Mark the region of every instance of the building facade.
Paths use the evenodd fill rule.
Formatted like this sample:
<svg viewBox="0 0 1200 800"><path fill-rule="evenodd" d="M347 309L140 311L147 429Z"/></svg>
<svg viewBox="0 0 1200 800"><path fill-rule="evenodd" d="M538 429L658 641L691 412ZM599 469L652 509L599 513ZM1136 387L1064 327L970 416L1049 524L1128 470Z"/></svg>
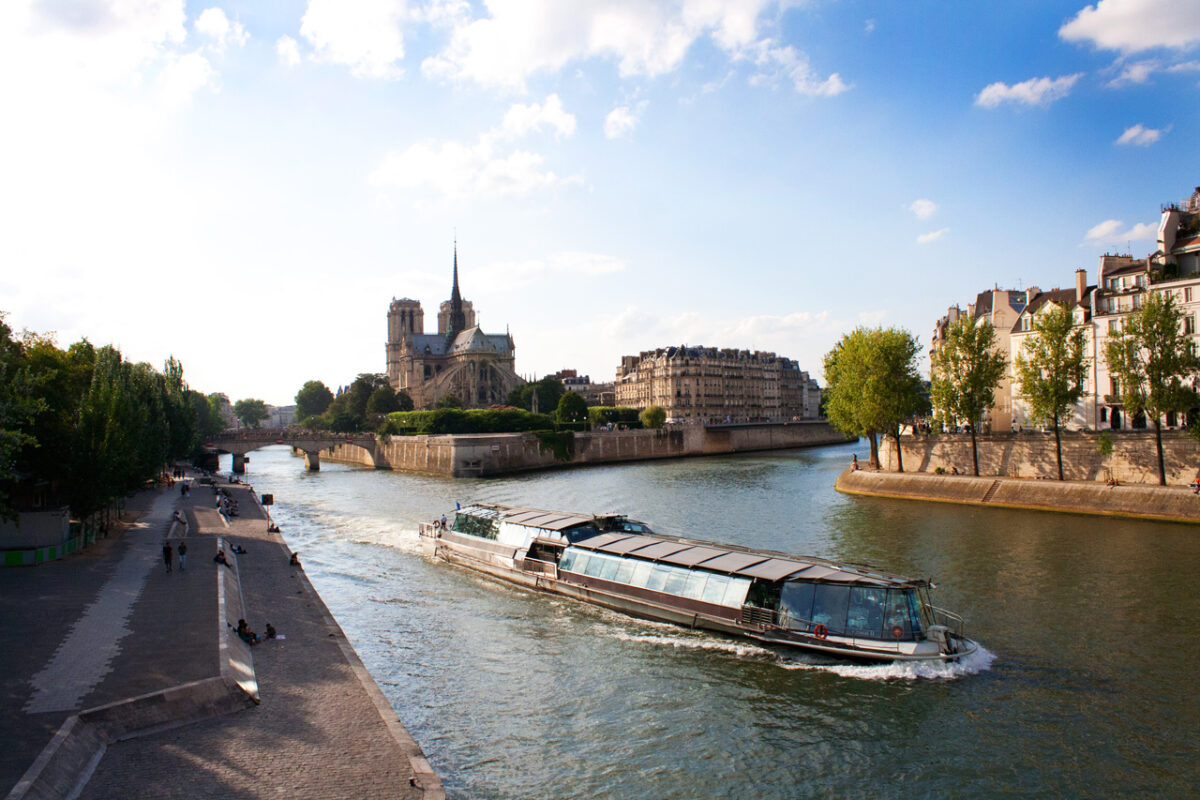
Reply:
<svg viewBox="0 0 1200 800"><path fill-rule="evenodd" d="M622 358L615 380L616 405L640 408L658 404L666 410L668 419L710 423L818 419L820 404L820 390L816 382L793 361L768 352L683 346L662 348Z"/></svg>
<svg viewBox="0 0 1200 800"><path fill-rule="evenodd" d="M437 334L425 334L423 311L420 302L409 298L393 299L389 307L386 349L387 377L393 389L406 392L412 399L416 409L428 409L446 395L454 395L465 409L504 403L509 393L524 382L515 371L515 346L510 334L486 334L477 326L475 312L471 303L461 297L458 278L457 251L455 246L451 298L439 307Z"/></svg>
<svg viewBox="0 0 1200 800"><path fill-rule="evenodd" d="M615 404L614 383L593 383L588 375L579 375L576 369L564 369L545 377L559 379L566 390L574 392L582 397L589 406L610 406Z"/></svg>

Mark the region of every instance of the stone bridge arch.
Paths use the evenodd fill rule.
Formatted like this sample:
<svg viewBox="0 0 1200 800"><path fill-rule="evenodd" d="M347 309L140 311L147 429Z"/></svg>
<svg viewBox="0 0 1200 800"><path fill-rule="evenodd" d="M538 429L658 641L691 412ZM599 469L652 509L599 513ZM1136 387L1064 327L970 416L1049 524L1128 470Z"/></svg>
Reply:
<svg viewBox="0 0 1200 800"><path fill-rule="evenodd" d="M321 431L293 430L279 430L253 431L228 432L211 438L206 442L206 446L217 453L228 453L233 455L231 471L240 475L245 472L246 455L251 451L275 444L286 444L304 453L306 469L317 472L320 468L320 451L340 445L350 445L359 447L366 451L372 464L377 466L377 441L374 433L337 434Z"/></svg>

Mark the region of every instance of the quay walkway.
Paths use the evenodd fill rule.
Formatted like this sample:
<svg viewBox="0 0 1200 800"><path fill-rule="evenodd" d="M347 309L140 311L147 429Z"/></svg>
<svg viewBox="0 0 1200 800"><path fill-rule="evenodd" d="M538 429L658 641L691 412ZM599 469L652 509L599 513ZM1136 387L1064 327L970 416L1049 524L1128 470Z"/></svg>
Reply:
<svg viewBox="0 0 1200 800"><path fill-rule="evenodd" d="M289 564L290 552L280 534L268 534L266 518L249 485L218 483L238 501L240 516L227 520L217 513L213 488L193 482L188 498L176 488L141 492L130 501L123 530L85 551L57 562L0 571L0 694L0 788L10 800L25 798L392 798L436 800L445 796L440 782L300 568ZM244 616L259 634L269 621L283 637L248 648L227 625ZM166 571L162 555L163 540L188 543L188 565ZM226 567L212 562L218 547L246 549ZM187 527L171 522L174 510L183 512Z"/></svg>

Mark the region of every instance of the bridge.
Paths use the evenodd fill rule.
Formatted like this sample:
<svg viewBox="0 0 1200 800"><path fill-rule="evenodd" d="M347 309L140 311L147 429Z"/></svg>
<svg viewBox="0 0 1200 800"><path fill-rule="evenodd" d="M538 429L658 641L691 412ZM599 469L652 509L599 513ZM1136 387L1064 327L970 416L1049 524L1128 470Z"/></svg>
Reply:
<svg viewBox="0 0 1200 800"><path fill-rule="evenodd" d="M259 429L227 431L206 440L205 446L214 452L232 454L232 472L240 474L245 472L246 454L256 449L275 444L286 444L305 453L305 469L317 472L320 468L320 451L344 444L356 445L369 452L374 461L376 450L376 437L374 433L360 433L338 434L325 431L314 431L298 428L280 429Z"/></svg>

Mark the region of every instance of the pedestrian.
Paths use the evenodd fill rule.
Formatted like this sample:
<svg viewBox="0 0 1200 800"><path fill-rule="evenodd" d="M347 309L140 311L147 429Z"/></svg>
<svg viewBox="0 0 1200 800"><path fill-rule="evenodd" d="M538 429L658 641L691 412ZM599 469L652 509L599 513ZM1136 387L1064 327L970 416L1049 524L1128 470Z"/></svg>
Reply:
<svg viewBox="0 0 1200 800"><path fill-rule="evenodd" d="M186 542L181 541L178 546L178 555L179 567L181 571L186 571L186 563L187 549Z"/></svg>
<svg viewBox="0 0 1200 800"><path fill-rule="evenodd" d="M852 470L856 472L859 468L859 466L856 453L852 455Z"/></svg>
<svg viewBox="0 0 1200 800"><path fill-rule="evenodd" d="M172 547L169 541L165 541L163 547L163 558L167 573L171 573L172 569L173 551Z"/></svg>

